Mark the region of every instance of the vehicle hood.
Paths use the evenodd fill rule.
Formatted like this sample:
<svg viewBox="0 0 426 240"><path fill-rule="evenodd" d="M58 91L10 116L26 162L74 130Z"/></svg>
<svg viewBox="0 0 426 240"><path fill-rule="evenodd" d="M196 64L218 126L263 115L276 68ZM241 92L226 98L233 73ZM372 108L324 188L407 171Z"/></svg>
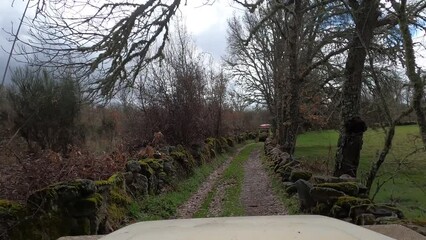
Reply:
<svg viewBox="0 0 426 240"><path fill-rule="evenodd" d="M137 240L141 239L146 240L283 240L292 239L305 240L309 239L322 240L335 240L376 239L378 240L393 239L386 236L347 222L328 217L313 215L293 215L291 216L267 216L245 217L214 218L169 220L141 222L130 225L101 238L101 240Z"/></svg>

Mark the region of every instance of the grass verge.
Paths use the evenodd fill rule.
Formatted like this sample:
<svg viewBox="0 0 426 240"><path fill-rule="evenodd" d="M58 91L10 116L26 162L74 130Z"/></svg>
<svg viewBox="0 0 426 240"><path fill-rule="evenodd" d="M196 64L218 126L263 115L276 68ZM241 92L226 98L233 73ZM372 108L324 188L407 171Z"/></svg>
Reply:
<svg viewBox="0 0 426 240"><path fill-rule="evenodd" d="M196 218L204 218L208 217L209 212L209 208L211 203L213 200L216 193L217 192L215 187L213 187L211 191L208 194L208 195L202 204L199 210L195 213L193 217Z"/></svg>
<svg viewBox="0 0 426 240"><path fill-rule="evenodd" d="M295 196L290 196L287 194L279 177L275 174L271 165L263 151L261 151L261 159L264 167L268 174L272 184L272 188L275 193L283 204L289 215L300 214L299 207L299 203L298 198L294 195Z"/></svg>
<svg viewBox="0 0 426 240"><path fill-rule="evenodd" d="M231 184L226 190L221 216L245 216L245 211L243 205L240 198L242 189L242 185L244 180L244 170L243 165L253 151L260 148L262 143L253 143L245 146L235 158L230 165L225 171L221 180L220 181Z"/></svg>
<svg viewBox="0 0 426 240"><path fill-rule="evenodd" d="M137 221L143 221L167 219L175 217L176 215L177 208L189 199L198 189L201 185L212 172L225 162L226 159L234 153L236 148L234 148L231 152L219 155L212 163L205 164L195 169L193 175L189 178L179 183L174 191L154 196L149 196L145 199L131 206L131 212Z"/></svg>
<svg viewBox="0 0 426 240"><path fill-rule="evenodd" d="M421 146L419 135L418 125L410 126L397 126L392 149L380 170L377 178L373 186L372 193L375 192L377 184L387 179L395 173L397 168L401 168L393 179L384 184L374 200L377 202L384 202L394 204L403 210L407 218L413 220L426 220L426 176L425 172L426 166L426 153L421 151L415 154L409 156L409 153ZM296 156L299 159L323 172L332 171L334 166L334 156L336 149L338 136L338 132L333 130L308 132L297 137ZM364 135L364 141L361 156L358 176L361 181L364 179L373 162L375 162L384 142L384 132L381 130L375 130L369 129Z"/></svg>

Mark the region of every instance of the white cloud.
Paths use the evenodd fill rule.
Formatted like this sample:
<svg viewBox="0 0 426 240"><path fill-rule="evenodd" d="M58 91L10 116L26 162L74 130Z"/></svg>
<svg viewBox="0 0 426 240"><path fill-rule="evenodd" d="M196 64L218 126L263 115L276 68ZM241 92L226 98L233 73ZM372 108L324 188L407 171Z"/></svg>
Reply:
<svg viewBox="0 0 426 240"><path fill-rule="evenodd" d="M235 7L232 0L216 0L212 5L204 5L200 3L204 1L194 0L192 1L188 1L188 5L182 7L181 12L188 30L193 35L198 46L203 52L208 52L214 57L216 61L219 61L221 56L225 55L226 46L227 28L228 24L227 23L228 19L232 17L233 14L239 14L243 11Z"/></svg>

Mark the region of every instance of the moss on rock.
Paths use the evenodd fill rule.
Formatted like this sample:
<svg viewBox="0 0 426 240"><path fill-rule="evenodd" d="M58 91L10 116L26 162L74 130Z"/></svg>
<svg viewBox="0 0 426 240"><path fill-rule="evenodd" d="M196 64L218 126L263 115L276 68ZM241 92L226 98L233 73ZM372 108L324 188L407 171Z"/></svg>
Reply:
<svg viewBox="0 0 426 240"><path fill-rule="evenodd" d="M315 186L320 187L331 188L345 193L346 194L351 196L355 196L358 194L359 190L358 184L354 182L341 182L337 183L326 183L318 184Z"/></svg>
<svg viewBox="0 0 426 240"><path fill-rule="evenodd" d="M143 175L144 175L149 178L150 176L155 175L155 170L151 167L149 163L144 160L140 160L139 163L141 167L141 172L139 172Z"/></svg>
<svg viewBox="0 0 426 240"><path fill-rule="evenodd" d="M351 207L361 205L367 204L371 204L371 200L367 199L354 197L350 196L343 196L338 198L335 204L336 205L348 210L350 210Z"/></svg>
<svg viewBox="0 0 426 240"><path fill-rule="evenodd" d="M146 163L156 172L160 172L163 168L163 160L159 159L150 158L146 159L140 161Z"/></svg>
<svg viewBox="0 0 426 240"><path fill-rule="evenodd" d="M195 161L192 155L187 151L186 151L184 147L180 145L178 145L176 149L169 155L182 166L187 173L191 173L195 166L196 166Z"/></svg>
<svg viewBox="0 0 426 240"><path fill-rule="evenodd" d="M329 205L322 203L317 203L319 204L315 204L317 205L311 209L311 212L314 214L316 214L328 216L330 211L330 209Z"/></svg>
<svg viewBox="0 0 426 240"><path fill-rule="evenodd" d="M345 194L343 192L336 190L332 188L318 187L314 187L310 190L310 194L315 201L318 202L334 203L340 197L345 196Z"/></svg>
<svg viewBox="0 0 426 240"><path fill-rule="evenodd" d="M0 219L4 218L5 217L10 217L17 218L21 217L26 214L26 210L25 206L19 203L7 200L0 199Z"/></svg>
<svg viewBox="0 0 426 240"><path fill-rule="evenodd" d="M307 171L297 170L293 170L290 175L290 180L291 182L295 182L300 179L308 181L312 177L312 173Z"/></svg>

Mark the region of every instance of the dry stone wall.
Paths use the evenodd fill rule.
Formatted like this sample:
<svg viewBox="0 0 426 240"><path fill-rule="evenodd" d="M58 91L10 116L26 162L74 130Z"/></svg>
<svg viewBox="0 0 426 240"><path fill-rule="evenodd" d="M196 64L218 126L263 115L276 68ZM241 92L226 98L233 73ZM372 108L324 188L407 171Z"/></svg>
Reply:
<svg viewBox="0 0 426 240"><path fill-rule="evenodd" d="M231 149L234 145L257 137L256 135L245 133L231 138L207 138L203 144L195 144L187 149L182 146L170 146L162 148L160 153L155 154L154 158L134 159L127 162L126 171L115 174L108 179L99 181L95 181L87 179L80 179L70 182L58 183L37 191L30 196L25 204L18 203L6 200L0 200L0 240L19 240L40 239L45 240L56 239L62 236L92 235L109 233L122 225L129 216L128 207L134 200L140 200L149 195L155 195L171 189L181 179L185 179L191 175L194 168L210 161L218 154Z"/></svg>
<svg viewBox="0 0 426 240"><path fill-rule="evenodd" d="M287 153L281 151L279 147L274 144L270 139L266 139L264 147L265 153L272 164L274 171L280 178L287 194L291 196L297 194L300 205L300 210L305 213L324 215L348 221L360 225L383 224L397 222L404 217L402 212L392 205L378 204L372 202L366 193L366 187L355 179L347 175L343 175L339 177L327 176L318 176L304 169L301 164Z"/></svg>

